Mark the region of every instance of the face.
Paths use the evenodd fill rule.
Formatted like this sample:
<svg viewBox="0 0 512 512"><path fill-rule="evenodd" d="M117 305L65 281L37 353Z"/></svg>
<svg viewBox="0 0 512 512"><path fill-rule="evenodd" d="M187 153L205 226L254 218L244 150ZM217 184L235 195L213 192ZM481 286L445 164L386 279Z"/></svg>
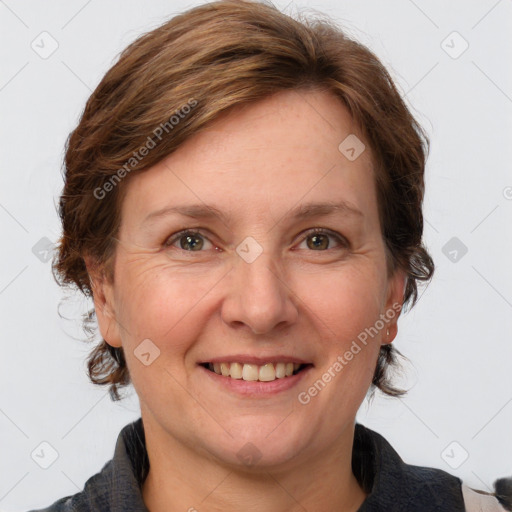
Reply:
<svg viewBox="0 0 512 512"><path fill-rule="evenodd" d="M401 304L404 281L402 273L387 276L384 244L379 223L376 193L369 146L355 159L349 148L343 154L338 147L350 133L363 140L345 107L330 93L315 91L284 91L254 105L232 111L186 142L180 149L147 171L131 177L123 200L113 283L96 282L95 302L101 333L110 345L123 347L132 381L139 398L145 424L203 456L237 466L244 457L261 457L260 466L283 467L329 451L345 428L351 425L369 387L381 344L392 341L396 332L396 304Z"/></svg>

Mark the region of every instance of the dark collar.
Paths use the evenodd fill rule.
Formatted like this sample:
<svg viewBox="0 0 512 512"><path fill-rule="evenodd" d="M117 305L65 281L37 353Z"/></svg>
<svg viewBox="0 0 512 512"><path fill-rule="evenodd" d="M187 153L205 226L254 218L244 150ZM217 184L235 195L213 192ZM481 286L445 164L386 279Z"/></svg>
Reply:
<svg viewBox="0 0 512 512"><path fill-rule="evenodd" d="M356 422L352 463L353 472L368 496L357 512L429 512L438 511L465 512L460 479L440 469L416 466L406 464L382 435Z"/></svg>
<svg viewBox="0 0 512 512"><path fill-rule="evenodd" d="M397 453L381 435L356 422L352 463L354 474L368 496L357 512L430 512L437 511L464 512L460 479L441 470L405 464ZM100 512L148 512L142 499L141 486L149 471L142 417L122 429L118 437L113 459L107 463L100 472L89 479L85 484L84 491L71 498L60 500L61 505L69 506L73 503L77 510ZM73 509L63 508L47 509L53 512Z"/></svg>

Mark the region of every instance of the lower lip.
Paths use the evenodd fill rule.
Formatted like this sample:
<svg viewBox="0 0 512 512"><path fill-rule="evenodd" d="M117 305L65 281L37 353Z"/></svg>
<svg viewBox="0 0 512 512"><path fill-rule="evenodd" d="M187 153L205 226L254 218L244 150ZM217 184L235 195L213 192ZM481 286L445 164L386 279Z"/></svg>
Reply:
<svg viewBox="0 0 512 512"><path fill-rule="evenodd" d="M256 381L246 381L242 379L235 379L223 376L209 370L199 364L199 369L206 373L209 378L231 392L246 396L268 396L277 394L289 390L298 385L307 373L312 369L312 365L308 365L298 373L291 376L273 380L268 382Z"/></svg>

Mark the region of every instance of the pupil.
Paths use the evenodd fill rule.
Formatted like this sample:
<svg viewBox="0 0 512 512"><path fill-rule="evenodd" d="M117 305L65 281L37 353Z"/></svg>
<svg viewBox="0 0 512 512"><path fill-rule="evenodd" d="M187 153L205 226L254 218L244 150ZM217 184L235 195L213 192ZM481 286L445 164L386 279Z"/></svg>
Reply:
<svg viewBox="0 0 512 512"><path fill-rule="evenodd" d="M196 244L200 249L202 246L202 240L195 235L187 235L182 238L182 242L181 245L182 249L187 249L187 244L189 244L193 251L194 248L195 250ZM185 243L183 243L183 239L186 239Z"/></svg>
<svg viewBox="0 0 512 512"><path fill-rule="evenodd" d="M311 238L313 248L324 248L324 249L328 248L328 241L327 236L319 234L321 235L316 234L318 235L313 235ZM318 241L320 240L318 239L324 239L322 240Z"/></svg>

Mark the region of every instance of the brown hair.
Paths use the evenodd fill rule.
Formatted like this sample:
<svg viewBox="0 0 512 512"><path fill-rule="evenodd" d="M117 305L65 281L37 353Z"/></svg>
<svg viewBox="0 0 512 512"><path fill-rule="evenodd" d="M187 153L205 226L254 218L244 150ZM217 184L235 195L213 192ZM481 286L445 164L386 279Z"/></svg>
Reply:
<svg viewBox="0 0 512 512"><path fill-rule="evenodd" d="M277 91L316 88L331 91L347 107L372 152L382 233L386 248L389 273L400 267L407 275L403 305L412 307L417 299L417 281L429 281L435 268L432 260L422 243L423 221L424 170L428 139L409 111L386 70L374 54L364 46L348 37L332 22L320 19L295 19L264 3L244 0L222 0L197 7L174 17L155 30L141 36L122 52L117 62L106 74L88 100L78 125L66 142L65 183L58 207L63 229L54 263L54 272L60 284L75 286L88 297L94 293L83 256L88 255L103 268L108 279L113 280L112 261L116 249L115 238L120 222L120 208L129 174L149 168L173 152L186 140L232 107L260 100ZM122 348L112 347L102 339L88 356L88 371L93 384L108 385L112 400L120 400L118 389L131 383ZM388 371L396 366L397 349L388 344L382 345L371 387L394 397L406 393L391 384ZM86 332L93 334L95 313L93 309L83 320Z"/></svg>

